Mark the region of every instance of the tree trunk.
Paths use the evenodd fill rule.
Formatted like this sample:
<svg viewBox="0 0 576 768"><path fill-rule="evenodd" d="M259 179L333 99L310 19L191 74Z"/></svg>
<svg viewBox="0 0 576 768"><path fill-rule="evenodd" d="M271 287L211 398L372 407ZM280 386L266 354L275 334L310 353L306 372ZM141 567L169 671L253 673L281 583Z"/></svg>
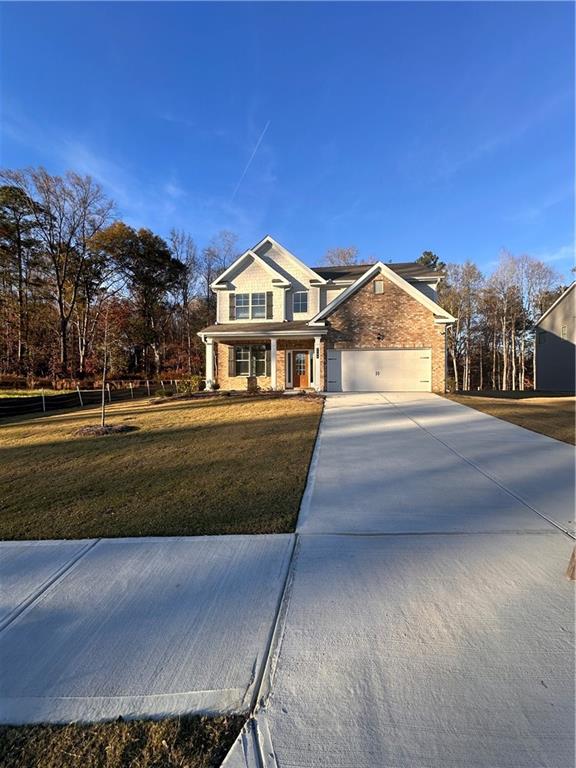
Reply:
<svg viewBox="0 0 576 768"><path fill-rule="evenodd" d="M61 374L65 377L68 372L68 351L67 347L68 337L68 321L65 316L61 316L60 319L60 368Z"/></svg>
<svg viewBox="0 0 576 768"><path fill-rule="evenodd" d="M511 384L512 392L516 390L517 383L517 379L516 340L516 335L514 326L513 324L511 334L511 352L512 374L512 379Z"/></svg>

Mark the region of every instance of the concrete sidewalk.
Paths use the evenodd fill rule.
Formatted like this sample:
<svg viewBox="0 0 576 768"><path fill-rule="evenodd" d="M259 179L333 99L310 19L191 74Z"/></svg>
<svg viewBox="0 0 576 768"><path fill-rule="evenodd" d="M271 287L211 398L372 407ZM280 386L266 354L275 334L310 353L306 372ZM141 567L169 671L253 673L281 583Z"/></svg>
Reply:
<svg viewBox="0 0 576 768"><path fill-rule="evenodd" d="M263 668L293 546L293 535L141 539L111 539L94 542L0 543L0 582L2 586L2 611L8 619L0 633L0 723L89 721L118 717L156 717L192 712L222 713L248 711Z"/></svg>
<svg viewBox="0 0 576 768"><path fill-rule="evenodd" d="M402 398L371 394L329 397L300 521L297 550L259 709L225 762L226 768L317 768L457 768L574 768L574 618L573 585L564 576L573 541L539 514L541 505L563 522L572 497L573 475L564 460L572 448L530 434L460 407L444 410L444 400L431 395ZM505 466L511 445L522 446L526 478L512 454L510 468ZM526 480L536 470L554 503ZM486 455L490 444L499 461L491 465ZM483 451L475 450L483 435Z"/></svg>

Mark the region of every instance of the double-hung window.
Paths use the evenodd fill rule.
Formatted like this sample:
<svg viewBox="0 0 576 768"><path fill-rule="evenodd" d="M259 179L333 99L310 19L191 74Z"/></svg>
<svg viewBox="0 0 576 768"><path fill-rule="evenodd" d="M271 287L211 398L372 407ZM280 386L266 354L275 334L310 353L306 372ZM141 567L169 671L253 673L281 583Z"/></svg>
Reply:
<svg viewBox="0 0 576 768"><path fill-rule="evenodd" d="M246 293L236 293L235 296L235 319L249 319L250 315L250 294Z"/></svg>
<svg viewBox="0 0 576 768"><path fill-rule="evenodd" d="M256 376L262 376L266 375L266 347L263 345L255 345L251 347L252 355L251 375Z"/></svg>
<svg viewBox="0 0 576 768"><path fill-rule="evenodd" d="M250 346L235 346L235 375L240 376L250 376Z"/></svg>
<svg viewBox="0 0 576 768"><path fill-rule="evenodd" d="M251 315L252 319L266 319L266 293L262 292L263 293L255 293L251 294Z"/></svg>
<svg viewBox="0 0 576 768"><path fill-rule="evenodd" d="M265 345L240 345L233 348L233 352L229 358L230 367L229 376L269 376L270 356L269 348Z"/></svg>
<svg viewBox="0 0 576 768"><path fill-rule="evenodd" d="M306 313L308 310L308 291L300 291L293 294L293 311L295 314L300 313Z"/></svg>

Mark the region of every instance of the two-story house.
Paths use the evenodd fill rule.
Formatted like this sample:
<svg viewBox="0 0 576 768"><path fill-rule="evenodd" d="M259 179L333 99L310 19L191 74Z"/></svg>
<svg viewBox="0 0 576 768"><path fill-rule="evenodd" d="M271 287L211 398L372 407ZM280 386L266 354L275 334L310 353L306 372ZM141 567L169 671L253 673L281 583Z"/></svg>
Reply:
<svg viewBox="0 0 576 768"><path fill-rule="evenodd" d="M217 296L217 323L198 332L206 346L206 386L211 389L217 381L221 389L246 389L249 377L255 377L258 387L275 390L311 388L320 391L444 391L446 362L445 327L455 319L436 303L436 288L442 274L419 263L399 263L310 268L272 238L268 236L240 256L211 286Z"/></svg>

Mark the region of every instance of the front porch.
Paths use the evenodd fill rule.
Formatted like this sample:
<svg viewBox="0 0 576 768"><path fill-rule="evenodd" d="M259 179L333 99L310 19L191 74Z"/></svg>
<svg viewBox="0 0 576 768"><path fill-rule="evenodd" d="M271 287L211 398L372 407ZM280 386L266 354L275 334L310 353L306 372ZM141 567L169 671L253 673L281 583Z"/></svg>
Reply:
<svg viewBox="0 0 576 768"><path fill-rule="evenodd" d="M245 390L249 388L249 382L262 390L275 391L309 389L320 391L325 388L324 363L324 341L321 335L305 335L287 338L280 336L240 335L232 337L223 337L216 335L205 338L206 350L206 389L212 388L216 385L222 390Z"/></svg>

